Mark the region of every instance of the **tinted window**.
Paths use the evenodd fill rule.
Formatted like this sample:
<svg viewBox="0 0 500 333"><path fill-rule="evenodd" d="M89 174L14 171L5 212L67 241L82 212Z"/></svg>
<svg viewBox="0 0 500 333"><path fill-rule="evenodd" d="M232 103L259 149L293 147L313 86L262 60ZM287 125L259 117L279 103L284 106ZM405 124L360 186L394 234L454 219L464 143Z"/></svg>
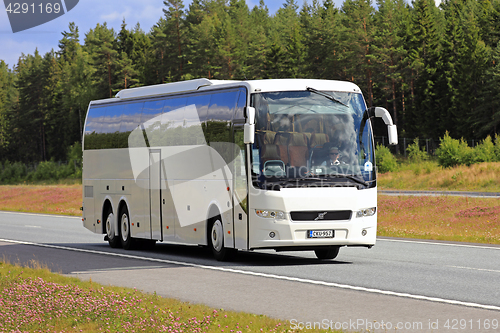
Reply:
<svg viewBox="0 0 500 333"><path fill-rule="evenodd" d="M216 93L212 95L208 112L208 120L226 121L226 122L231 120L233 115L233 111L236 105L238 95L238 91L229 91L231 92Z"/></svg>
<svg viewBox="0 0 500 333"><path fill-rule="evenodd" d="M89 149L98 149L98 145L99 141L98 133L101 133L102 124L102 120L104 116L105 109L102 107L91 107L88 112L86 122L84 137L84 149L88 150Z"/></svg>
<svg viewBox="0 0 500 333"><path fill-rule="evenodd" d="M233 136L231 122L239 93L238 91L227 91L229 92L215 93L211 97L206 128L206 139L210 146L216 150L222 157L227 164L234 160L235 152L235 147L233 144Z"/></svg>
<svg viewBox="0 0 500 333"><path fill-rule="evenodd" d="M234 115L233 120L236 123L244 123L245 119L244 114L244 108L246 105L246 99L247 95L245 89L240 89L239 92L238 100Z"/></svg>
<svg viewBox="0 0 500 333"><path fill-rule="evenodd" d="M100 119L104 110L104 108L99 108L93 107L89 109L89 110L86 121L85 134L90 134L94 132L96 133L100 133L102 127L102 123Z"/></svg>
<svg viewBox="0 0 500 333"><path fill-rule="evenodd" d="M127 147L126 139L126 135L119 133L123 104L112 104L114 105L99 106L92 110L90 119L86 122L96 124L92 130L92 131L86 129L85 142L85 149L99 149L120 148Z"/></svg>
<svg viewBox="0 0 500 333"><path fill-rule="evenodd" d="M207 117L209 104L210 103L211 95L207 94L192 96L187 99L187 103L185 115L184 144L189 145L205 145L206 143L204 130L206 129L205 122Z"/></svg>
<svg viewBox="0 0 500 333"><path fill-rule="evenodd" d="M144 123L151 119L161 115L163 108L165 100L164 99L161 99L157 100L144 102L144 104L141 116L141 123Z"/></svg>
<svg viewBox="0 0 500 333"><path fill-rule="evenodd" d="M101 133L112 133L119 132L121 117L124 105L122 104L114 105L109 105L105 107L104 115L101 119L102 124Z"/></svg>
<svg viewBox="0 0 500 333"><path fill-rule="evenodd" d="M161 117L160 132L158 137L159 141L151 142L152 146L156 145L160 146L176 146L184 144L184 131L185 109L188 98L182 97L180 98L172 98L166 99Z"/></svg>
<svg viewBox="0 0 500 333"><path fill-rule="evenodd" d="M121 117L120 122L120 127L119 132L129 132L135 129L141 122L141 115L144 103L145 102L135 103L127 104L123 105Z"/></svg>
<svg viewBox="0 0 500 333"><path fill-rule="evenodd" d="M165 99L157 99L159 100L148 101L144 103L144 105L141 117L141 131L145 132L148 142L148 146L158 146L160 142L161 134L161 117L163 108L165 103ZM137 137L138 142L144 141L144 133L138 133L133 137Z"/></svg>
<svg viewBox="0 0 500 333"><path fill-rule="evenodd" d="M210 94L202 94L204 95L199 95L193 96L188 98L187 103L188 106L194 104L197 110L199 119L201 122L205 122L207 118L208 114L208 108L210 104L211 96Z"/></svg>
<svg viewBox="0 0 500 333"><path fill-rule="evenodd" d="M210 144L215 148L217 142L233 143L233 130L231 124L234 115L240 122L243 118L243 109L246 104L246 93L244 89L211 93L201 93L196 95L165 98L160 98L143 102L114 103L106 105L93 106L89 111L86 121L85 136L85 149L95 149L166 146ZM229 161L231 154L226 154L227 149L216 148Z"/></svg>

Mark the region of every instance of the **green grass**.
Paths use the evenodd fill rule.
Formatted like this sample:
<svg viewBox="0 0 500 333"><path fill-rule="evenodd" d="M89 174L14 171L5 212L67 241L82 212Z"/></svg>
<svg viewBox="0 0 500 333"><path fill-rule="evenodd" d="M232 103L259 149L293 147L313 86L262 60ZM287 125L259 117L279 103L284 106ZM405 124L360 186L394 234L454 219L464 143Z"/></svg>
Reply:
<svg viewBox="0 0 500 333"><path fill-rule="evenodd" d="M418 190L441 191L466 191L489 192L500 192L500 162L493 162L474 164L470 166L463 165L451 168L444 168L438 165L437 161L430 160L417 163L409 163L405 161L401 161L397 171L379 174L377 182L379 189L386 190Z"/></svg>
<svg viewBox="0 0 500 333"><path fill-rule="evenodd" d="M27 267L6 263L5 261L0 263L0 332L208 332L285 332L294 333L289 322L274 319L264 316L216 309L202 305L197 305L160 297L156 295L142 293L134 289L104 286L90 281L85 281L52 273L46 268L40 266L37 262L33 262ZM306 332L332 332L312 329Z"/></svg>
<svg viewBox="0 0 500 333"><path fill-rule="evenodd" d="M443 196L437 197L407 196L390 196L378 195L378 235L383 236L454 241L494 244L500 244L500 199L475 198ZM430 160L411 163L407 160L401 158L396 172L389 172L378 175L378 189L385 190L467 191L482 192L500 192L500 162L494 162L475 164L468 166L459 166L451 168L443 168L434 160Z"/></svg>

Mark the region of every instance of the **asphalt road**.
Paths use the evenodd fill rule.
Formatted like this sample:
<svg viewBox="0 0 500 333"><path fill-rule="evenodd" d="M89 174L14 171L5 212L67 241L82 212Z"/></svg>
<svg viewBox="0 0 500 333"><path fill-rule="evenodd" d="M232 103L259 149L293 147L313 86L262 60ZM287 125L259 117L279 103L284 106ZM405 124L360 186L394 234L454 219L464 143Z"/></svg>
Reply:
<svg viewBox="0 0 500 333"><path fill-rule="evenodd" d="M133 250L111 249L100 235L96 235L84 229L79 218L0 212L0 255L12 262L26 263L31 260L37 260L57 272L107 284L127 286L190 302L203 303L213 307L262 314L289 320L296 325L317 322L335 328L342 327L348 331L392 331L398 327L400 332L500 332L500 246L386 239L380 239L371 250L360 248L342 248L336 260L318 261L312 252L295 252L277 253L270 251L240 253L235 261L228 263L216 262L204 248L170 245L159 243L154 250Z"/></svg>

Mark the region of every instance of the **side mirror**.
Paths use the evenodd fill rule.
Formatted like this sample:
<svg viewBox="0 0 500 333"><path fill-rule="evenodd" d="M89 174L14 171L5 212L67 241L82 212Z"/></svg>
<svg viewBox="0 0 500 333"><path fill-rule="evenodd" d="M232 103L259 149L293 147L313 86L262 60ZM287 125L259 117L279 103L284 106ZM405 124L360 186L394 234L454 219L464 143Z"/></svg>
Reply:
<svg viewBox="0 0 500 333"><path fill-rule="evenodd" d="M396 145L398 144L397 127L396 125L388 125L387 128L388 128L388 132L389 144L392 145Z"/></svg>
<svg viewBox="0 0 500 333"><path fill-rule="evenodd" d="M393 122L392 118L390 114L385 108L381 107L372 107L369 111L370 115L378 118L382 118L385 124L387 125L388 131L389 144L394 145L398 144L397 130L397 126L393 124Z"/></svg>
<svg viewBox="0 0 500 333"><path fill-rule="evenodd" d="M244 143L247 144L252 144L254 143L255 135L255 124L244 123Z"/></svg>

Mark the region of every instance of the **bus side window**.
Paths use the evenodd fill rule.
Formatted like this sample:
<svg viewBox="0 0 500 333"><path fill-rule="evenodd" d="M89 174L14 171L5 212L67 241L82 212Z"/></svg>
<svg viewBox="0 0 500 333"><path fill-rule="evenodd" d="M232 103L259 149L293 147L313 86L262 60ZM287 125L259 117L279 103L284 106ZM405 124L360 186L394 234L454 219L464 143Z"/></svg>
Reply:
<svg viewBox="0 0 500 333"><path fill-rule="evenodd" d="M163 98L159 100L148 101L144 103L141 115L141 131L144 130L145 131L148 142L159 143L160 132L161 115L165 101ZM144 140L143 136L139 131L137 141L141 141Z"/></svg>
<svg viewBox="0 0 500 333"><path fill-rule="evenodd" d="M86 124L84 136L84 149L86 150L95 149L99 149L99 133L101 133L102 126L102 122L101 120L104 115L105 109L104 107L98 107L92 106L89 110L86 121Z"/></svg>
<svg viewBox="0 0 500 333"><path fill-rule="evenodd" d="M187 101L187 97L173 97L165 100L161 118L161 125L159 142L154 144L154 146L175 146L184 145L186 140L184 132L185 109Z"/></svg>
<svg viewBox="0 0 500 333"><path fill-rule="evenodd" d="M206 128L205 123L208 114L208 110L211 94L202 94L189 97L187 101L186 124L185 135L186 133L187 139L186 144L193 145L206 145L205 132Z"/></svg>
<svg viewBox="0 0 500 333"><path fill-rule="evenodd" d="M231 163L234 159L235 155L231 122L236 105L239 92L237 91L227 91L229 92L216 93L212 94L208 111L207 128L206 134L207 136L207 143L219 153L227 164Z"/></svg>
<svg viewBox="0 0 500 333"><path fill-rule="evenodd" d="M247 104L247 94L245 89L241 88L239 90L239 94L237 103L233 118L233 122L236 123L240 123L240 121L245 121L244 109Z"/></svg>
<svg viewBox="0 0 500 333"><path fill-rule="evenodd" d="M122 106L122 112L120 120L119 134L116 139L115 146L114 148L128 148L129 137L132 131L140 124L141 118L141 114L144 102L132 103L126 104Z"/></svg>

